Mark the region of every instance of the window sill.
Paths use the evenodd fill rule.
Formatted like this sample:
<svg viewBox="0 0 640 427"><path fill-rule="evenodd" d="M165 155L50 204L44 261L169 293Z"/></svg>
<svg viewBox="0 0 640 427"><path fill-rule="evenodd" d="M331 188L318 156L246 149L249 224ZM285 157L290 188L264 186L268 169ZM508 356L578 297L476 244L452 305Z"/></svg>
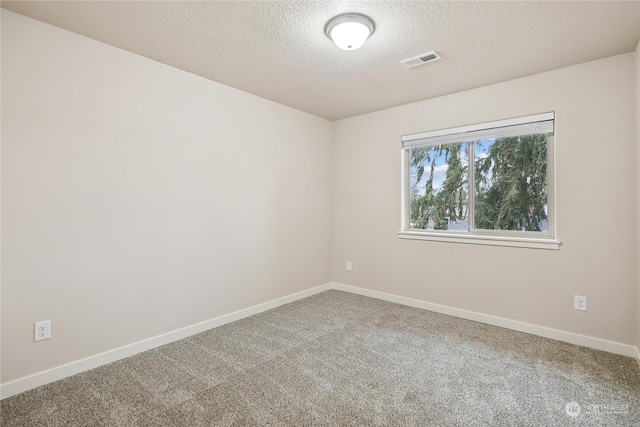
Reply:
<svg viewBox="0 0 640 427"><path fill-rule="evenodd" d="M497 246L503 246L525 248L553 250L559 250L561 243L559 240L543 238L526 238L506 236L493 236L461 234L414 231L399 231L398 238L405 239L422 240L443 242Z"/></svg>

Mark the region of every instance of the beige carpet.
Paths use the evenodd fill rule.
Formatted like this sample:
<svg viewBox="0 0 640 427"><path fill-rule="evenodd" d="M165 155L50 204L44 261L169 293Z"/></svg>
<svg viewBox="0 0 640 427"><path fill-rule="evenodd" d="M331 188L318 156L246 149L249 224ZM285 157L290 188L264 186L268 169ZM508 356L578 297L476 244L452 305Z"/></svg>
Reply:
<svg viewBox="0 0 640 427"><path fill-rule="evenodd" d="M640 372L633 359L343 292L329 291L1 401L1 426L306 426L495 426L640 425Z"/></svg>

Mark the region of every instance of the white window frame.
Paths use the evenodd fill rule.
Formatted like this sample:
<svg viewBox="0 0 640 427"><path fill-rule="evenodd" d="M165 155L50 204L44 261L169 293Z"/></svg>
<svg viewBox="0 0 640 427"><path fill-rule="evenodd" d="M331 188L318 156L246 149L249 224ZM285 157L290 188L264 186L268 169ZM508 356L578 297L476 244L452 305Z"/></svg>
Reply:
<svg viewBox="0 0 640 427"><path fill-rule="evenodd" d="M561 243L556 237L555 162L555 143L554 139L555 121L555 112L550 112L528 116L414 134L402 136L401 161L402 178L401 183L401 228L397 236L402 239L408 239L458 243L559 250ZM473 229L467 232L454 232L446 230L419 230L410 228L410 175L411 171L410 147L415 146L425 146L439 144L447 144L477 140L481 137L493 137L500 136L505 132L521 129L535 129L537 125L549 129L549 121L551 128L547 140L548 160L547 177L548 183L547 216L548 232L509 231L505 230L483 230ZM469 217L472 222L474 190L469 186ZM469 175L473 174L473 162L469 161ZM500 130L508 127L512 128Z"/></svg>

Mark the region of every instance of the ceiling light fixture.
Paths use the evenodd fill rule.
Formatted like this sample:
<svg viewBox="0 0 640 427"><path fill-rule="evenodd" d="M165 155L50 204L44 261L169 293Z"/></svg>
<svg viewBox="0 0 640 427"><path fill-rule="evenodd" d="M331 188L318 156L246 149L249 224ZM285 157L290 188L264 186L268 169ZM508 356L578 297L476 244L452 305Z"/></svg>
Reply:
<svg viewBox="0 0 640 427"><path fill-rule="evenodd" d="M371 19L361 14L350 13L336 16L327 22L325 29L325 33L340 49L347 50L355 50L362 46L367 39L375 31L375 25Z"/></svg>

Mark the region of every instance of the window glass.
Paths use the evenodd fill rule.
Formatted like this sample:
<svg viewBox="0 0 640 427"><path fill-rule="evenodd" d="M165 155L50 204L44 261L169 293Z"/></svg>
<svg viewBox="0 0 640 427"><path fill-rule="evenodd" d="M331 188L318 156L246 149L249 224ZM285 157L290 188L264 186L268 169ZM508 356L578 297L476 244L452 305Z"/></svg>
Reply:
<svg viewBox="0 0 640 427"><path fill-rule="evenodd" d="M421 147L411 150L411 229L437 230L467 231L468 205L468 143L462 143L437 145Z"/></svg>
<svg viewBox="0 0 640 427"><path fill-rule="evenodd" d="M548 232L547 215L548 210L547 147L547 138L545 133L477 141L474 142L475 174L475 229L482 229L543 232Z"/></svg>

